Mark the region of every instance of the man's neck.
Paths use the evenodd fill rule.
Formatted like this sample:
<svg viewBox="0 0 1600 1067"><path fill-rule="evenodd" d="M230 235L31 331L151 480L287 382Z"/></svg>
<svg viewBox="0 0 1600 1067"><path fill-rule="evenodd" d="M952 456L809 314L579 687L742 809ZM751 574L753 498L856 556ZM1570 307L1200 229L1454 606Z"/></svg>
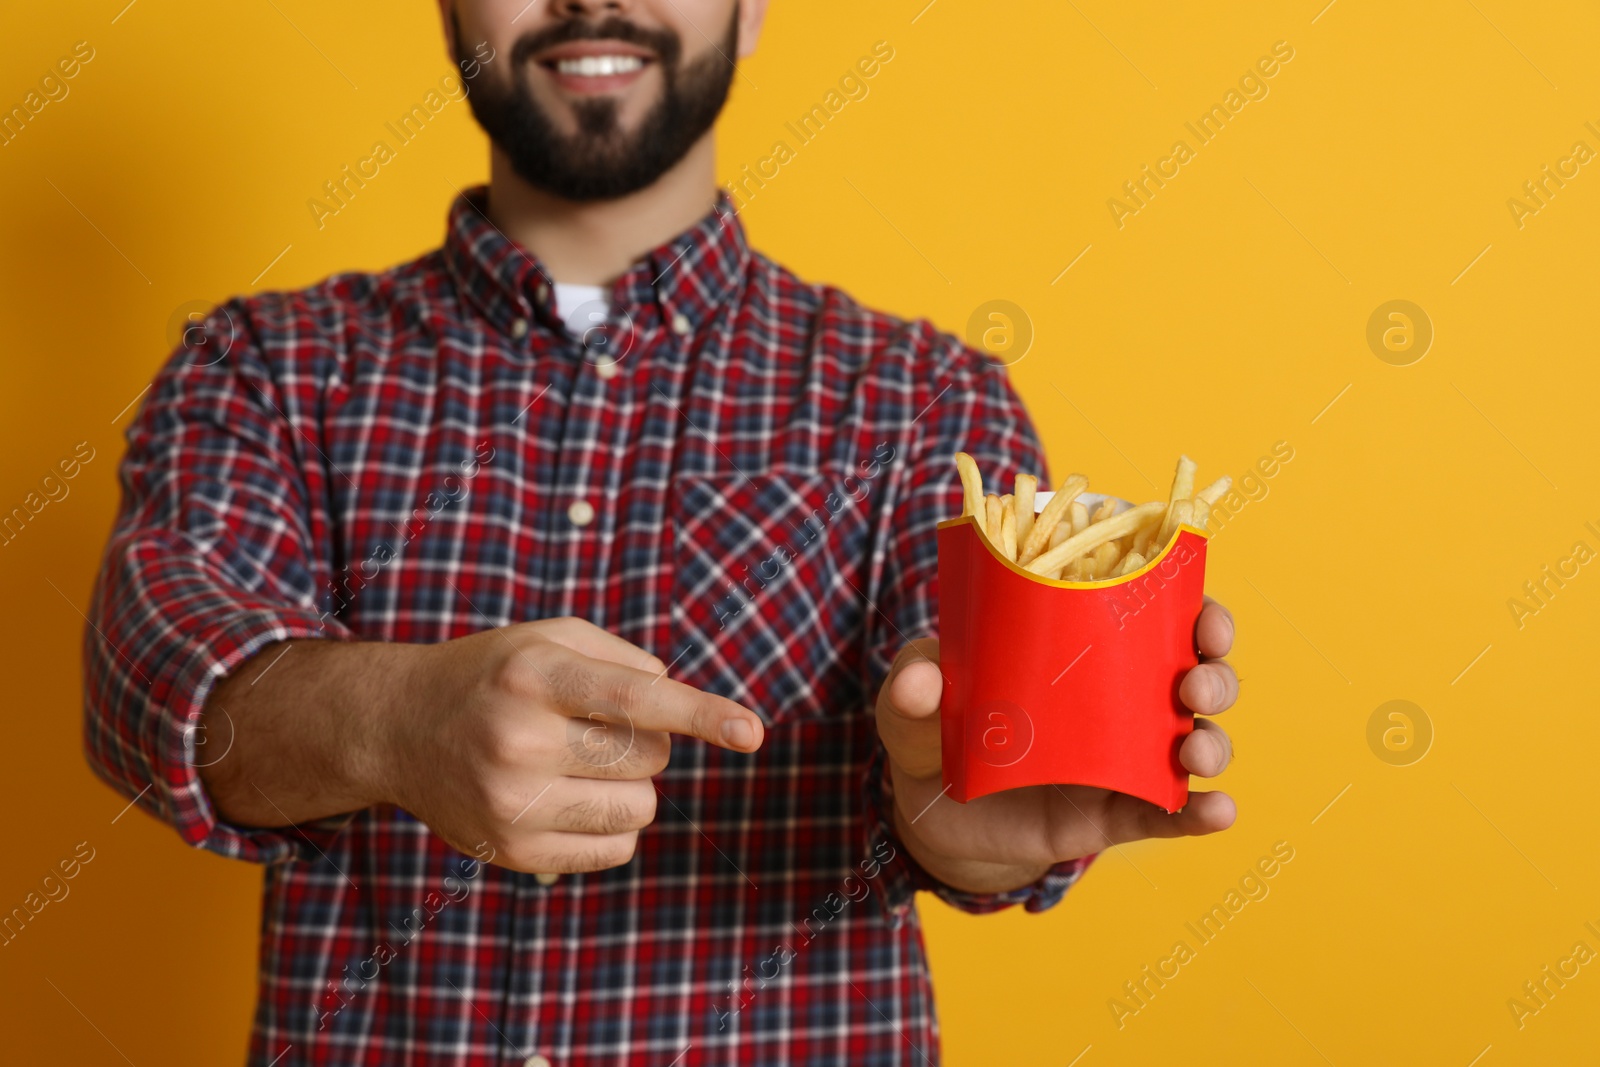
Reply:
<svg viewBox="0 0 1600 1067"><path fill-rule="evenodd" d="M579 203L555 197L524 182L498 149L492 149L488 214L506 235L539 257L555 280L568 283L606 285L625 272L636 259L693 226L712 208L717 196L714 138L708 132L677 165L648 187L620 199Z"/></svg>

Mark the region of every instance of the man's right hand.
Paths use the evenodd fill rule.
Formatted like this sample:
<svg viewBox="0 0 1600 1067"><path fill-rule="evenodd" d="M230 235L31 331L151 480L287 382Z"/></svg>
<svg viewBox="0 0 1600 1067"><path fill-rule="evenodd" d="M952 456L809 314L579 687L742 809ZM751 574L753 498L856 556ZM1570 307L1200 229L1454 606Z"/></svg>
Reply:
<svg viewBox="0 0 1600 1067"><path fill-rule="evenodd" d="M656 656L579 618L563 618L518 624L430 646L417 646L408 666L405 689L413 695L379 724L381 791L459 850L471 853L490 846L497 864L521 871L554 873L602 870L629 862L640 830L654 821L657 799L652 777L668 766L672 733L692 736L736 752L755 752L763 738L762 720L739 704L666 678L667 667Z"/></svg>
<svg viewBox="0 0 1600 1067"><path fill-rule="evenodd" d="M761 719L738 704L666 678L667 666L642 649L577 618L559 618L518 624L432 645L304 639L262 649L212 690L196 728L196 768L218 813L238 826L281 827L391 802L411 812L451 846L518 871L551 873L601 870L627 863L657 809L653 776L668 766L671 733L693 736L737 752L754 752L764 739ZM225 753L214 761L204 756L220 747Z"/></svg>

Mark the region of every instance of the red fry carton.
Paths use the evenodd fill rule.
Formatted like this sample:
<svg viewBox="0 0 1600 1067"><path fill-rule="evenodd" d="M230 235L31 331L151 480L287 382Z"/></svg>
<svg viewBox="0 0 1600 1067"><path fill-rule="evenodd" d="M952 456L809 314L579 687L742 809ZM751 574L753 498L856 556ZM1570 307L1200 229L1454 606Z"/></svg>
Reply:
<svg viewBox="0 0 1600 1067"><path fill-rule="evenodd" d="M1188 802L1188 775L1177 759L1180 745L1193 728L1193 716L1178 700L1181 677L1198 662L1193 630L1202 607L1207 538L1205 531L1184 524L1146 566L1123 577L1090 582L1059 581L1041 577L1002 557L967 516L938 525L940 654L946 686L941 706L942 774L950 795L960 803L1002 790L1042 784L1088 785L1126 793L1176 812ZM1089 504L1098 494L1079 497Z"/></svg>

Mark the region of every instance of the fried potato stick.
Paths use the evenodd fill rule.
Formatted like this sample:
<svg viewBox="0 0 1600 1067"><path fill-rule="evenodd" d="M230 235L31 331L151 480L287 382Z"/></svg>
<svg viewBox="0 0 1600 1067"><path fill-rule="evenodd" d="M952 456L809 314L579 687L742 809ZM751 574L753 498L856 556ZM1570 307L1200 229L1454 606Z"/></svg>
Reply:
<svg viewBox="0 0 1600 1067"><path fill-rule="evenodd" d="M1116 566L1113 577L1119 577L1124 576L1133 572L1145 565L1146 561L1142 555L1136 551L1129 554Z"/></svg>
<svg viewBox="0 0 1600 1067"><path fill-rule="evenodd" d="M1099 546L1090 554L1086 558L1090 559L1090 576L1093 580L1109 577L1120 555L1119 547L1115 541L1109 541Z"/></svg>
<svg viewBox="0 0 1600 1067"><path fill-rule="evenodd" d="M1060 545L1039 556L1024 566L1036 574L1045 574L1106 542L1124 535L1134 530L1152 515L1160 514L1167 506L1159 500L1134 507L1100 523L1095 524L1068 538Z"/></svg>
<svg viewBox="0 0 1600 1067"><path fill-rule="evenodd" d="M1224 475L1194 495L1197 499L1202 501L1210 507L1214 506L1228 492L1232 485L1231 476Z"/></svg>
<svg viewBox="0 0 1600 1067"><path fill-rule="evenodd" d="M1000 548L1004 556L1015 563L1017 553L1016 513L1009 504L1003 509L1001 529Z"/></svg>
<svg viewBox="0 0 1600 1067"><path fill-rule="evenodd" d="M1043 551L1056 527L1077 496L1088 488L1088 479L1080 474L1073 474L1068 477L1039 514L1021 547L1018 562L1025 564Z"/></svg>
<svg viewBox="0 0 1600 1067"><path fill-rule="evenodd" d="M987 533L985 500L981 475L973 458L965 452L959 452L954 456L963 488L963 515L974 515L979 531Z"/></svg>
<svg viewBox="0 0 1600 1067"><path fill-rule="evenodd" d="M1035 475L1020 473L1014 479L1014 503L1016 514L1016 530L1019 543L1024 543L1036 518L1035 498L1038 480Z"/></svg>
<svg viewBox="0 0 1600 1067"><path fill-rule="evenodd" d="M1171 488L1166 514L1157 536L1159 543L1164 545L1170 538L1177 525L1175 513L1178 504L1189 500L1194 494L1193 483L1197 467L1194 461L1185 455L1180 455Z"/></svg>

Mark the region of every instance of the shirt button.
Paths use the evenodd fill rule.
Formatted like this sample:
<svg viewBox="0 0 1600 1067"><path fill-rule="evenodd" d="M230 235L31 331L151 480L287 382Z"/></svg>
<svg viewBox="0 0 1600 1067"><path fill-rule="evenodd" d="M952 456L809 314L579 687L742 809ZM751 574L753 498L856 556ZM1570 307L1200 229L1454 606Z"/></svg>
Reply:
<svg viewBox="0 0 1600 1067"><path fill-rule="evenodd" d="M591 523L595 516L595 509L587 500L579 500L572 503L567 510L567 515L570 521L576 526L583 527Z"/></svg>
<svg viewBox="0 0 1600 1067"><path fill-rule="evenodd" d="M534 1055L527 1058L524 1062L524 1067L552 1067L550 1060L541 1055Z"/></svg>
<svg viewBox="0 0 1600 1067"><path fill-rule="evenodd" d="M619 372L618 361L614 360L607 360L595 364L596 373L603 380L609 380L617 376Z"/></svg>
<svg viewBox="0 0 1600 1067"><path fill-rule="evenodd" d="M550 291L549 285L541 281L537 286L535 292L536 298L541 302L547 301Z"/></svg>
<svg viewBox="0 0 1600 1067"><path fill-rule="evenodd" d="M526 319L518 318L511 323L511 333L514 338L521 339L525 337L529 330L529 325Z"/></svg>
<svg viewBox="0 0 1600 1067"><path fill-rule="evenodd" d="M549 886L555 884L559 877L559 873L550 873L540 872L535 874L536 881L543 886ZM539 1060L547 1064L549 1062L540 1057L533 1057L533 1059Z"/></svg>
<svg viewBox="0 0 1600 1067"><path fill-rule="evenodd" d="M671 327L674 332L680 336L687 335L691 330L691 325L687 317L680 313L674 315L671 321Z"/></svg>

